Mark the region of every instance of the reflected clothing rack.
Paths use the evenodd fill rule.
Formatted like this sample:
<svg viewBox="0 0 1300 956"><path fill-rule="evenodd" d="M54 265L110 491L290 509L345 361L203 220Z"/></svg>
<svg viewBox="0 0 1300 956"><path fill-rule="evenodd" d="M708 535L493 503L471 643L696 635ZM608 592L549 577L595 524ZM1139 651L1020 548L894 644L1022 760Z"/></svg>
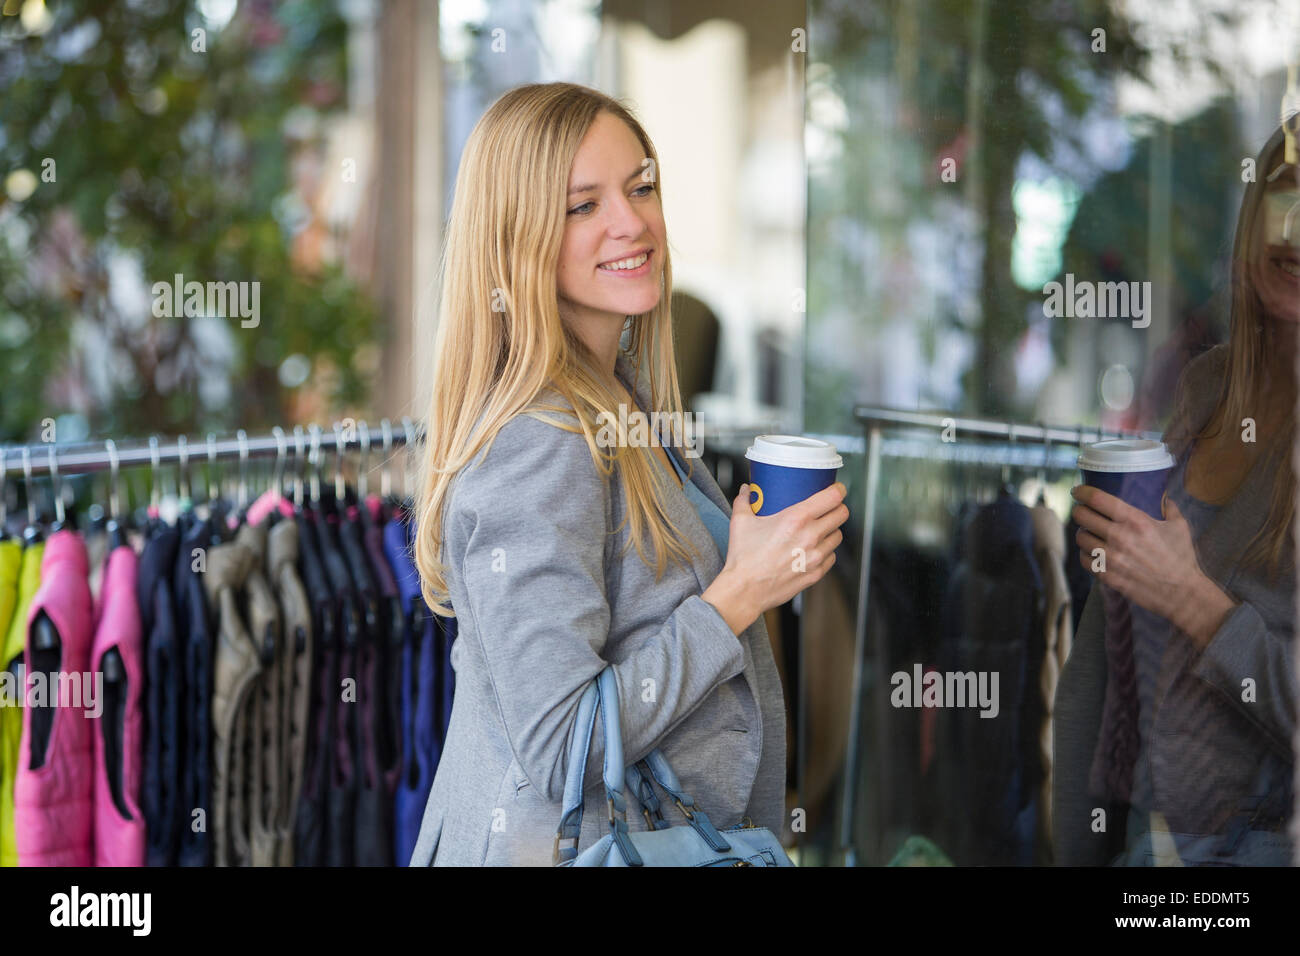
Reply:
<svg viewBox="0 0 1300 956"><path fill-rule="evenodd" d="M867 624L873 541L877 514L876 501L883 457L958 460L962 458L985 463L1022 467L1042 467L1045 463L1055 469L1074 467L1072 462L1059 456L1051 462L1051 447L1033 457L1017 452L1016 445L1056 446L1077 449L1086 442L1122 437L1161 439L1160 433L1107 430L1094 426L1071 427L1021 423L943 413L861 405L854 408L854 418L866 432L863 495L863 524L858 598L856 612L852 694L838 846L845 866L857 865L852 825L857 789ZM928 437L912 441L885 438L884 431L903 429L939 433L939 443ZM1000 447L963 445L964 438L1003 439L1007 444Z"/></svg>

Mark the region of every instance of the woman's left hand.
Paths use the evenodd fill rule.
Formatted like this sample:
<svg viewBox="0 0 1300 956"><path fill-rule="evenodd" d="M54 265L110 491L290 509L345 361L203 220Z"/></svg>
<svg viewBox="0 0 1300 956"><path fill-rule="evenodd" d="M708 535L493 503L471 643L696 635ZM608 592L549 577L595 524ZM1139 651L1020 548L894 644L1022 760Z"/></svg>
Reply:
<svg viewBox="0 0 1300 956"><path fill-rule="evenodd" d="M1076 503L1071 515L1081 527L1076 537L1082 565L1091 572L1097 563L1103 582L1134 603L1161 616L1191 637L1198 647L1206 647L1236 603L1203 572L1197 560L1191 529L1174 502L1166 496L1163 506L1165 520L1159 521L1115 496L1084 484L1071 491ZM1095 549L1100 549L1104 557L1094 555Z"/></svg>

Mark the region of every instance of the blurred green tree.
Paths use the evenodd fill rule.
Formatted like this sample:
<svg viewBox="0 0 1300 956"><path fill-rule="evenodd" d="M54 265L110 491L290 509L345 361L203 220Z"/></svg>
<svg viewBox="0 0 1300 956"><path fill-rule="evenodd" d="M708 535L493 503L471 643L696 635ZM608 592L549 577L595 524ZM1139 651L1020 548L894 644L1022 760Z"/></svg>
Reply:
<svg viewBox="0 0 1300 956"><path fill-rule="evenodd" d="M307 218L293 180L295 158L317 147L321 119L345 106L346 24L334 2L244 0L226 24L211 22L186 0L84 1L50 5L51 23L37 35L26 30L12 0L0 21L0 167L8 176L0 201L0 440L31 440L42 419L77 410L94 436L264 428L284 420L295 388L316 386L338 406L365 400L368 373L355 356L380 333L370 298L335 265L305 265L293 256L293 237ZM154 316L151 286L180 274L188 282L260 282L260 323L244 329L239 317ZM281 377L281 364L292 355L297 373Z"/></svg>
<svg viewBox="0 0 1300 956"><path fill-rule="evenodd" d="M1011 244L1017 225L1011 196L1021 157L1033 153L1050 166L1060 155L1080 156L1087 133L1078 121L1126 75L1140 75L1147 56L1118 5L1104 0L919 0L904 3L821 0L810 8L813 61L830 69L815 74L845 106L835 137L841 161L810 179L809 244L817 259L809 278L809 315L814 316L830 302L861 302L865 279L873 308L859 320L868 339L884 316L907 314L919 297L945 309L916 272L911 225L945 216L960 205L979 248L963 313L936 317L968 328L974 348L964 383L965 411L1001 415L1016 412L1012 345L1025 327L1025 311L1033 296L1016 285L1011 275ZM851 409L808 409L822 428L852 429ZM862 263L864 243L844 241L846 228L872 237L873 263ZM1096 31L1104 32L1105 54L1094 51ZM864 266L880 275L863 276Z"/></svg>

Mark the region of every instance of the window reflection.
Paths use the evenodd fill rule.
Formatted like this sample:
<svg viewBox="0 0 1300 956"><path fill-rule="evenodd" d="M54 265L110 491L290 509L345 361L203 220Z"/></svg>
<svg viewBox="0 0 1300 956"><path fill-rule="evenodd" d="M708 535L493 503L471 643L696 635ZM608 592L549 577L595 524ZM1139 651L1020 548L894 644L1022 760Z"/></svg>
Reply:
<svg viewBox="0 0 1300 956"><path fill-rule="evenodd" d="M1071 523L1074 447L1028 451L970 436L896 430L885 439L869 582L860 709L839 832L823 834L822 846L860 863L1287 863L1293 798L1294 677L1294 336L1300 313L1296 175L1279 120L1297 106L1294 34L1300 2L883 4L812 3L808 75L809 277L805 404L810 430L856 432L855 404L1064 425L1162 435L1175 459L1164 488L1174 505L1147 546L1148 572L1121 559L1098 573ZM890 695L933 674L1000 675L999 716L942 706L901 707ZM1122 548L1111 503L1098 500L1083 531Z"/></svg>

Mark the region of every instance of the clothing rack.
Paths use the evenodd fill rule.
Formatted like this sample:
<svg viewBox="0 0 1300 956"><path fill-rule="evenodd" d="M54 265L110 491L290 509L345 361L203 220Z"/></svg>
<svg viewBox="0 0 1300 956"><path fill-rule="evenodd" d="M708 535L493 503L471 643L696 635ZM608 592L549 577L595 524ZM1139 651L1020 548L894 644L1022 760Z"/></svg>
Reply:
<svg viewBox="0 0 1300 956"><path fill-rule="evenodd" d="M158 470L165 464L178 464L177 488L184 499L190 497L190 461L201 454L207 462L209 491L215 498L218 486L213 473L217 460L239 458L238 495L242 506L247 492L246 464L250 458L275 456L275 484L280 484L292 441L295 489L301 489L307 461L313 463L312 488L315 497L325 449L336 453L335 488L342 494L342 456L354 442L362 457L359 485L365 491L368 457L375 443L367 422L348 419L334 423L328 432L316 423L294 426L292 436L276 425L270 434L250 437L240 428L234 438L218 438L210 432L202 444L182 435L164 445L156 435L120 448L112 438L102 442L50 443L19 446L0 446L0 524L6 519L8 510L8 479L11 470L22 478L27 491L28 522L37 520L31 482L38 474L50 476L56 517L61 523L64 519L63 476L110 471L112 514L118 513L117 479L120 468L150 465L153 503L158 504ZM409 446L423 439L423 428L405 416L397 430L386 417L379 424L379 444L382 455L381 493L387 497L392 487L388 460L395 445Z"/></svg>
<svg viewBox="0 0 1300 956"><path fill-rule="evenodd" d="M1160 433L1106 430L1096 426L1052 426L874 406L860 405L854 408L854 418L866 431L863 528L858 599L855 621L855 650L849 736L840 831L840 848L846 866L856 866L856 851L852 841L851 824L855 804L858 767L859 734L873 538L876 520L876 502L882 458L886 455L883 433L886 429L912 428L930 432L951 430L956 441L931 445L929 458L948 458L961 444L961 438L1004 439L1008 444L977 457L982 462L1022 467L1030 464L1014 452L1016 444L1046 445L1041 461L1031 466L1040 467L1050 462L1051 445L1078 448L1087 442L1126 437L1161 439Z"/></svg>
<svg viewBox="0 0 1300 956"><path fill-rule="evenodd" d="M386 417L380 422L378 442L364 420L348 426L336 422L330 431L315 424L294 427L291 435L278 426L269 434L249 438L241 428L234 438L218 438L212 432L201 442L181 435L164 445L156 435L144 442L120 448L112 438L102 442L44 443L21 446L0 446L0 478L7 478L10 472L22 476L83 474L131 466L177 464L184 468L200 458L210 463L219 459L279 456L282 460L292 453L301 461L306 452L318 464L321 450L346 451L353 446L364 454L379 446L385 453L396 445L406 445L423 440L423 427L405 416L397 430Z"/></svg>
<svg viewBox="0 0 1300 956"><path fill-rule="evenodd" d="M133 696L117 694L118 733L105 761L117 789L94 783L90 811L79 789L101 765L54 729L31 747L78 784L63 786L58 772L45 775L28 808L55 821L20 851L35 861L93 860L97 865L286 865L301 858L309 865L404 865L410 858L449 720L455 682L450 653L457 625L425 612L410 547L415 515L388 494L408 492L399 445L410 450L422 431L410 417L377 425L346 418L323 427L317 424L195 441L183 436L0 447L0 528L11 471L27 489L28 525L6 545L6 584L17 599L5 613L5 668L18 658L30 670L85 672L87 667L120 687L123 674L141 689ZM109 492L78 517L138 519L105 526L96 544L63 512L67 474L108 476ZM118 506L120 470L152 468L150 518ZM49 481L58 527L41 528L35 509L37 471ZM355 711L329 704L330 688L350 679L360 690ZM210 500L205 514L200 473L191 499L189 465L205 456ZM154 768L137 779L114 774L130 758ZM52 664L26 656L61 641L60 657ZM192 807L209 815L200 836L185 825ZM371 465L382 472L382 497L366 494ZM248 786L257 791L242 809L224 795ZM360 452L357 471L344 482L344 458ZM230 512L214 499L229 496L239 507L237 531ZM103 794L111 792L116 814L100 813ZM15 752L8 766L26 774L28 764ZM335 501L319 497L332 472ZM273 494L252 504L266 476ZM287 479L301 511L284 500ZM250 476L246 462L255 456L265 463ZM8 862L10 822L1 838ZM21 777L9 776L5 786L22 787ZM392 483L393 458L402 474Z"/></svg>

